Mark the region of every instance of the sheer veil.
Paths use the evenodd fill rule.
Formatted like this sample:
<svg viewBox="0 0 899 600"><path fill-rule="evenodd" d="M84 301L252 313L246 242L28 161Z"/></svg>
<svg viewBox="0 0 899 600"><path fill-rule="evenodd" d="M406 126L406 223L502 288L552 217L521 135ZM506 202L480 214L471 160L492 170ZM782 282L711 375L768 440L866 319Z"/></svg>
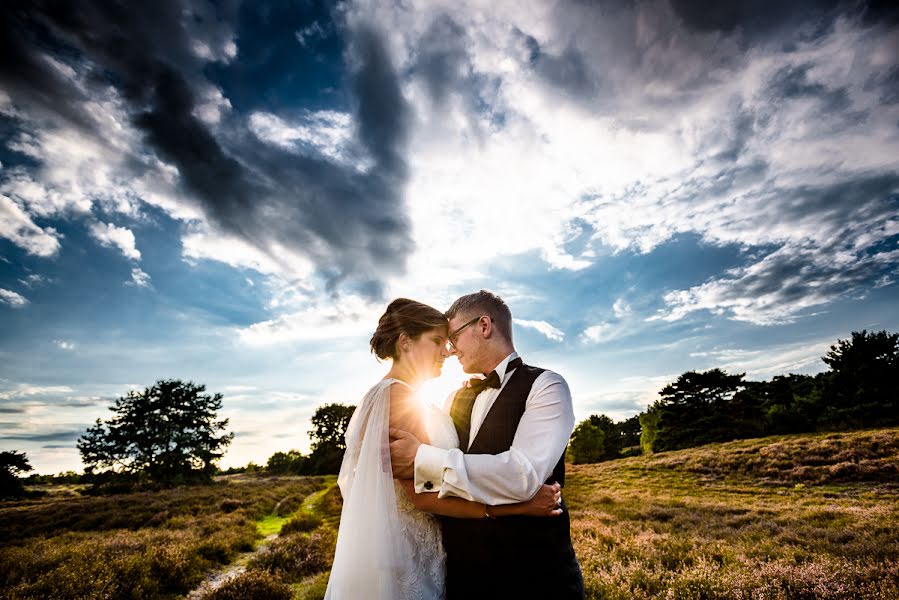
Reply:
<svg viewBox="0 0 899 600"><path fill-rule="evenodd" d="M389 419L390 385L398 380L387 379L381 381L368 392L353 414L346 432L346 450L337 481L343 498L343 504L335 556L325 598L329 600L351 600L365 598L392 600L401 596L398 587L401 569L413 564L412 549L402 533L389 451Z"/></svg>

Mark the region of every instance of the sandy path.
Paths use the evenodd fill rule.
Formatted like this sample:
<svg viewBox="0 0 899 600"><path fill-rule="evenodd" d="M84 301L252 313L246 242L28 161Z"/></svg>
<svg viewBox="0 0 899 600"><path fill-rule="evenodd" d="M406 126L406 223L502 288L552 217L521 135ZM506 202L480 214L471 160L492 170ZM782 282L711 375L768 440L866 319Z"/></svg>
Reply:
<svg viewBox="0 0 899 600"><path fill-rule="evenodd" d="M271 543L278 537L279 533L274 533L267 536L256 546L254 550L242 553L232 562L209 574L201 584L185 596L185 600L200 600L207 594L217 589L227 581L245 572L248 564L255 556L266 550ZM278 502L272 512L276 514L282 503L287 500L289 495Z"/></svg>

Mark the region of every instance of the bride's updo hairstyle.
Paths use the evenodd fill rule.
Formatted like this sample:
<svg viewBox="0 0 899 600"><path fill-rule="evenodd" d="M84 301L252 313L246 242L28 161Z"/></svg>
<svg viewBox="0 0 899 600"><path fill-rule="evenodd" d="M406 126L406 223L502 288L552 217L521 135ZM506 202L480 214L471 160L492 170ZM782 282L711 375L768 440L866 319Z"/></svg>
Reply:
<svg viewBox="0 0 899 600"><path fill-rule="evenodd" d="M397 342L401 334L405 334L412 339L418 339L423 332L439 327L445 327L448 322L445 316L435 308L413 300L404 298L397 298L388 305L384 314L380 317L378 326L370 341L371 350L379 359L398 358Z"/></svg>

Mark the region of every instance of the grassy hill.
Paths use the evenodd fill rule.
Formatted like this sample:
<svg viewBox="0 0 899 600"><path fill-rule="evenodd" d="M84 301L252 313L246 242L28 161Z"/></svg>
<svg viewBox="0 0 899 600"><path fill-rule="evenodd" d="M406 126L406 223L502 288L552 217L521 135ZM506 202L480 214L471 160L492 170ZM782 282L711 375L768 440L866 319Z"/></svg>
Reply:
<svg viewBox="0 0 899 600"><path fill-rule="evenodd" d="M590 598L899 598L899 427L858 432L781 436L718 444L591 465L570 466L564 494L572 510L572 534Z"/></svg>
<svg viewBox="0 0 899 600"><path fill-rule="evenodd" d="M740 599L899 598L899 428L844 433L785 436L733 442L591 465L569 466L564 494L571 508L572 535L585 578L588 598ZM273 477L258 474L223 478L216 485L98 497L52 494L44 498L0 503L0 599L52 598L69 599L133 597L177 600L196 590L209 576L258 546L262 537L287 523L265 551L244 562L248 572L211 594L190 594L205 600L247 599L250 590L281 590L264 597L310 600L323 598L340 511L340 497L333 478Z"/></svg>

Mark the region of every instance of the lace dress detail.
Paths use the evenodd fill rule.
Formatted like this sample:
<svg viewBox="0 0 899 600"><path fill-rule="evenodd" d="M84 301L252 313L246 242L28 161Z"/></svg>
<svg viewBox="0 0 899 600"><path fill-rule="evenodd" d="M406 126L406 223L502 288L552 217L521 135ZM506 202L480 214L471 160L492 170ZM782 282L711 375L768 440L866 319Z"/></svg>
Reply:
<svg viewBox="0 0 899 600"><path fill-rule="evenodd" d="M395 482L397 504L403 533L407 538L412 549L414 567L403 571L400 576L400 588L403 600L422 600L443 599L445 595L445 564L446 560L439 520L434 516L416 509L400 484ZM426 408L425 424L431 445L447 449L459 446L457 434L449 416L432 407Z"/></svg>

